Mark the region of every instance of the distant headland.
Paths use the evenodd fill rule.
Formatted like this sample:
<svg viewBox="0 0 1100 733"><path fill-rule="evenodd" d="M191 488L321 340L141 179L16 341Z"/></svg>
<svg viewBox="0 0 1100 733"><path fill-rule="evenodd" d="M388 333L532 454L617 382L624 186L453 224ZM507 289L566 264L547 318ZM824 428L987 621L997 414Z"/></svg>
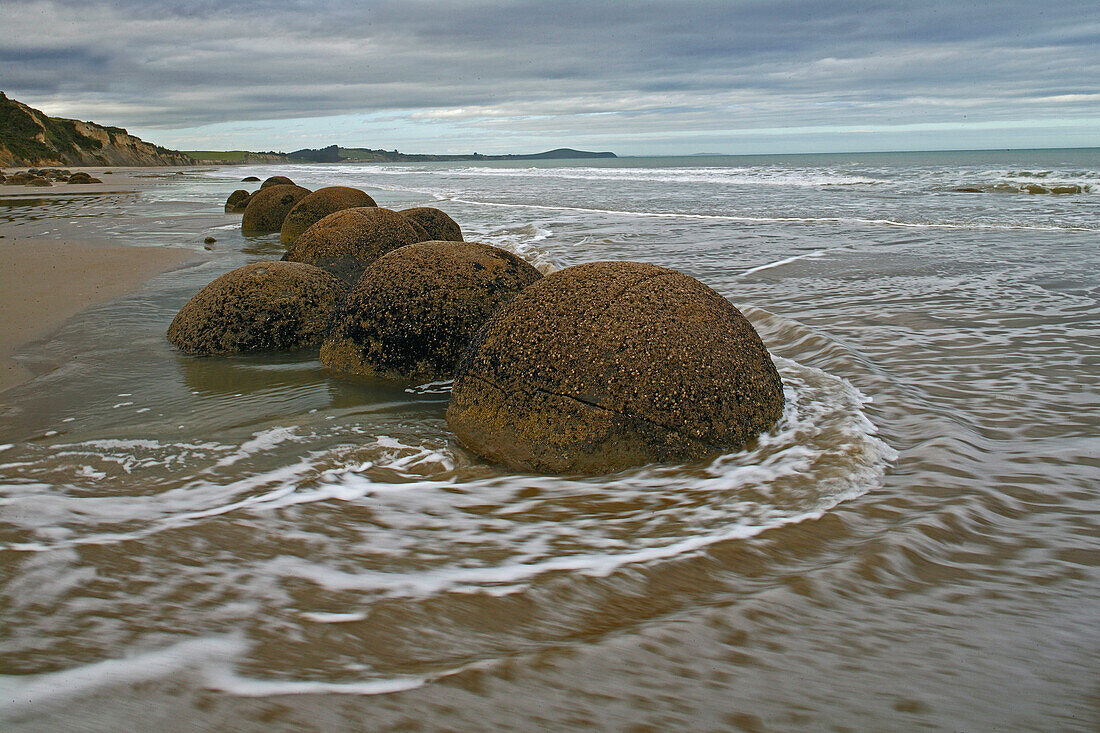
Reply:
<svg viewBox="0 0 1100 733"><path fill-rule="evenodd" d="M335 145L317 149L304 149L291 152L213 151L175 151L147 142L129 134L123 128L107 126L92 122L50 117L43 112L8 97L0 91L0 166L22 167L44 165L89 166L185 166L202 164L326 163L545 160L617 158L613 152L595 152L563 148L532 154L483 155L475 152L470 154L412 154L380 149L339 147Z"/></svg>
<svg viewBox="0 0 1100 733"><path fill-rule="evenodd" d="M617 158L614 152L596 152L562 148L531 154L514 154L486 155L474 152L470 154L424 154L404 153L394 150L359 148L348 148L332 145L317 149L304 149L286 153L272 151L264 152L238 151L186 151L186 154L204 163L219 163L230 164L290 162L301 163L423 162L541 160Z"/></svg>
<svg viewBox="0 0 1100 733"><path fill-rule="evenodd" d="M127 133L126 129L100 125L96 123L62 118L53 118L38 110L12 99L0 91L0 165L17 167L43 165L88 166L180 166L197 164L196 160L182 153L149 143Z"/></svg>

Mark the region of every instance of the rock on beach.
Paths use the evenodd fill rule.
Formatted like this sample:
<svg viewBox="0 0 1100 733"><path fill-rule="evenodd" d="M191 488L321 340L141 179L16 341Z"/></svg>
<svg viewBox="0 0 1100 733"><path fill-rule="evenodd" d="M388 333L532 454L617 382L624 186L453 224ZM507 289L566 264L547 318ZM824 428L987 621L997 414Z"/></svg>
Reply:
<svg viewBox="0 0 1100 733"><path fill-rule="evenodd" d="M323 268L353 285L367 266L379 257L390 251L426 239L424 231L393 210L375 206L345 209L326 216L304 231L288 249L283 259L287 261L303 262Z"/></svg>
<svg viewBox="0 0 1100 733"><path fill-rule="evenodd" d="M415 207L399 211L401 215L423 227L428 238L432 240L464 241L460 226L447 214L439 209L431 207Z"/></svg>
<svg viewBox="0 0 1100 733"><path fill-rule="evenodd" d="M344 283L321 269L300 263L265 261L242 266L216 279L196 294L177 314L167 332L168 339L180 350L195 355L224 354L255 351L290 350L320 346L329 318L347 291Z"/></svg>
<svg viewBox="0 0 1100 733"><path fill-rule="evenodd" d="M282 184L262 188L253 193L249 199L242 218L242 231L247 234L257 234L275 232L280 230L284 220L294 206L302 199L309 194L310 190L291 184Z"/></svg>
<svg viewBox="0 0 1100 733"><path fill-rule="evenodd" d="M405 246L387 253L368 266L336 314L320 351L320 360L334 371L395 379L444 379L452 377L458 360L478 330L499 307L542 276L538 270L514 254L482 243L430 241Z"/></svg>
<svg viewBox="0 0 1100 733"><path fill-rule="evenodd" d="M723 297L688 275L654 265L629 262L596 262L563 269L534 283L497 312L480 331L458 365L446 420L461 442L482 457L519 469L559 473L602 473L645 463L697 459L739 448L773 426L782 414L784 399L781 379L762 341L745 317Z"/></svg>
<svg viewBox="0 0 1100 733"><path fill-rule="evenodd" d="M340 186L333 186L319 189L300 200L288 214L284 221L280 231L280 241L285 244L291 244L307 229L322 218L337 211L351 208L376 206L374 199L366 193L355 188Z"/></svg>

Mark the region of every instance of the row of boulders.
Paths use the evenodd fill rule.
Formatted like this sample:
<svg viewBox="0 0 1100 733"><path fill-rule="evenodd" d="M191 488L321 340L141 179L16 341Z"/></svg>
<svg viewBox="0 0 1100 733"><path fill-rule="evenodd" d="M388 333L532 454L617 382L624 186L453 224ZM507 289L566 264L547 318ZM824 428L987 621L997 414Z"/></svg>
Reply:
<svg viewBox="0 0 1100 733"><path fill-rule="evenodd" d="M365 193L337 186L299 195L295 184L279 182L259 189L245 209L245 219L290 241L284 260L250 264L219 277L183 306L168 331L170 341L191 354L219 354L258 350L318 348L321 361L334 372L404 380L454 379L446 420L462 443L482 456L526 471L601 472L649 462L698 458L738 448L770 428L782 414L783 385L767 351L751 324L723 297L687 275L653 265L628 262L598 262L571 267L545 277L518 256L488 245L463 241L460 226L444 212L427 206L398 212L376 206Z"/></svg>
<svg viewBox="0 0 1100 733"><path fill-rule="evenodd" d="M101 179L93 177L85 172L70 173L70 171L63 169L33 169L13 174L7 176L0 172L0 182L4 185L20 185L38 187L49 187L55 182L78 184L102 183Z"/></svg>

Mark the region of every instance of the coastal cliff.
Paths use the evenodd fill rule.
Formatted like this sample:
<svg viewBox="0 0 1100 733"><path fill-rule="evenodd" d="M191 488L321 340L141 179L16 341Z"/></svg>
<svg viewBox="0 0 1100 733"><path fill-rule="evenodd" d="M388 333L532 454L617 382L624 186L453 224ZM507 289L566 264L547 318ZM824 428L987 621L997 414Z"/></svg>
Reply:
<svg viewBox="0 0 1100 733"><path fill-rule="evenodd" d="M4 93L0 91L0 166L64 165L69 166L178 166L193 165L198 162L185 154L154 145L128 134L125 129L63 118L53 118L25 104L8 98Z"/></svg>

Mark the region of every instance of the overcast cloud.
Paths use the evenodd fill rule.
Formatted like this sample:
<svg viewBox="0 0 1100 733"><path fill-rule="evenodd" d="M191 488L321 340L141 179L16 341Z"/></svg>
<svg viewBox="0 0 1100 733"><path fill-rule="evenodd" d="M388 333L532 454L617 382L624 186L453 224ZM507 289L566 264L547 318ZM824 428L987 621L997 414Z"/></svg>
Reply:
<svg viewBox="0 0 1100 733"><path fill-rule="evenodd" d="M170 0L53 2L6 0L0 6L0 89L47 112L123 126L157 142L183 148L293 148L334 143L430 152L509 152L567 145L632 153L817 149L1074 145L1100 144L1100 11L1095 1L863 2L856 0L724 2L602 2L591 0L540 2L463 2L456 0L247 2L239 3Z"/></svg>

